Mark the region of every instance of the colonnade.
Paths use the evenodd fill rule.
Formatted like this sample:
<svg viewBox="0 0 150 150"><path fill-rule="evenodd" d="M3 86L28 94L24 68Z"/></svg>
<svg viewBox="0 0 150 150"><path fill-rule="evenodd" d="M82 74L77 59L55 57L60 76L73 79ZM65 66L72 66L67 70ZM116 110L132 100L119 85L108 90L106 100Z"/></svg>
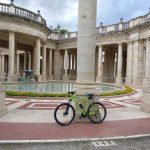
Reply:
<svg viewBox="0 0 150 150"><path fill-rule="evenodd" d="M150 70L149 72L150 64L149 60L150 56L150 40L149 38L144 40L131 41L127 43L119 43L118 42L116 51L112 51L110 48L110 53L114 53L113 62L111 65L112 66L107 66L107 69L112 68L114 68L114 72L112 73L115 77L114 76L115 80L113 81L117 84L121 84L124 83L128 85L136 86L140 86L144 84L143 81L146 82L145 78L146 79L149 79L150 75ZM106 52L105 50L105 45L99 45L98 54L98 68L96 81L99 83L105 82L104 81L104 76L105 78L104 71L104 64L103 57L104 57L105 60L106 58L107 57L102 55L105 53L106 56L107 50ZM115 57L117 52L117 61ZM124 57L125 54L123 53L127 53L126 55L128 56ZM117 63L117 67L115 67L115 63ZM125 73L125 75L123 75L123 70ZM125 45L128 47L124 48L124 46ZM110 62L111 60L113 58L110 58Z"/></svg>
<svg viewBox="0 0 150 150"><path fill-rule="evenodd" d="M8 81L16 81L20 75L22 70L28 70L30 69L34 71L34 75L37 76L38 81L55 80L76 80L77 68L77 49L60 49L58 50L47 46L47 42L42 40L39 38L35 39L35 45L32 45L33 49L27 50L26 49L22 50L18 50L15 38L15 33L11 32L10 31L8 41L8 53L0 53L0 77L4 76L4 79L6 75ZM114 82L118 84L124 83L128 85L137 86L137 85L141 86L149 80L150 76L150 70L149 72L150 65L149 61L150 55L150 39L149 38L145 39L133 41L126 43L111 44L116 46L112 50L111 46L108 48L109 45L105 45L101 44L98 47L98 56L96 62L97 64L95 70L96 70L95 77L97 83L108 82Z"/></svg>
<svg viewBox="0 0 150 150"><path fill-rule="evenodd" d="M17 44L15 40L15 33L11 32L9 33L8 46L8 50L5 54L1 53L0 54L0 75L1 81L4 81L7 77L7 81L12 82L17 81L19 76L21 76L23 71L26 70L33 70L34 75L38 81L53 80L75 80L76 78L76 74L77 66L76 68L77 61L77 57L76 50L74 49L65 49L59 50L51 48L47 46L47 42L42 41L40 38L35 39L35 45L31 46L34 47L29 50L24 49L20 50L17 49ZM8 56L8 58L6 61L6 56Z"/></svg>

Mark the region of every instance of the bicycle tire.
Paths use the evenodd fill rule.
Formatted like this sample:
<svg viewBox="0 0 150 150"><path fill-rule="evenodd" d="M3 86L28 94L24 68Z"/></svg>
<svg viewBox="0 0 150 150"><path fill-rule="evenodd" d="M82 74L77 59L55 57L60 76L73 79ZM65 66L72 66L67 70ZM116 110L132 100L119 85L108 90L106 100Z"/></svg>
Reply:
<svg viewBox="0 0 150 150"><path fill-rule="evenodd" d="M62 126L66 126L71 124L75 117L75 110L73 106L67 103L63 103L59 105L58 105L55 110L54 113L54 118L57 123ZM68 108L68 112L69 114L65 115L67 114L63 114L65 113L67 108ZM67 119L62 117L68 117L68 121L64 120L63 119ZM59 119L59 114L61 116ZM61 109L64 108L66 109ZM70 115L72 116L69 116ZM62 119L62 122L61 120Z"/></svg>
<svg viewBox="0 0 150 150"><path fill-rule="evenodd" d="M103 122L106 117L107 113L106 107L101 103L99 102L93 102L89 107L87 113L88 111L87 115L88 119L93 123L97 124ZM101 108L101 112L100 110ZM97 116L98 115L100 116Z"/></svg>

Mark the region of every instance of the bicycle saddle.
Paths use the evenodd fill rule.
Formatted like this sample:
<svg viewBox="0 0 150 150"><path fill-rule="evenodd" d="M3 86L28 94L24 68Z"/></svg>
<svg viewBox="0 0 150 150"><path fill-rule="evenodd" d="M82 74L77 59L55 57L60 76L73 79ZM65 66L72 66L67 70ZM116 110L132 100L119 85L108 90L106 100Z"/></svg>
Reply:
<svg viewBox="0 0 150 150"><path fill-rule="evenodd" d="M88 94L87 93L88 99L93 99L94 94L92 93Z"/></svg>
<svg viewBox="0 0 150 150"><path fill-rule="evenodd" d="M74 95L76 92L77 91L69 91L68 94Z"/></svg>

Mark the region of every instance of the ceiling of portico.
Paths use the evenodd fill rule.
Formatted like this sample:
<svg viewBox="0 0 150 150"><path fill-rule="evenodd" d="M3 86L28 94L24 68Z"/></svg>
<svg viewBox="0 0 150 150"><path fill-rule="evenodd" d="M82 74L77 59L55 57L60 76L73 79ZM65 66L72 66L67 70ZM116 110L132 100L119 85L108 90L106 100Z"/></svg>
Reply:
<svg viewBox="0 0 150 150"><path fill-rule="evenodd" d="M117 51L118 49L118 44L111 44L109 45L103 45L103 50L112 50ZM126 43L122 43L122 47L123 51L126 51L127 49L127 44Z"/></svg>
<svg viewBox="0 0 150 150"><path fill-rule="evenodd" d="M34 37L30 35L23 34L19 33L15 33L15 40L17 43L21 43L29 45L34 45L35 43L36 37ZM9 31L1 30L0 31L0 39L6 41L10 40L9 39Z"/></svg>
<svg viewBox="0 0 150 150"><path fill-rule="evenodd" d="M27 49L27 51L32 50L35 43L35 38L30 36L16 33L15 36L15 41L17 45L17 50L22 50L26 51ZM1 30L0 33L0 46L1 48L5 48L8 49L9 41L9 32L7 31Z"/></svg>

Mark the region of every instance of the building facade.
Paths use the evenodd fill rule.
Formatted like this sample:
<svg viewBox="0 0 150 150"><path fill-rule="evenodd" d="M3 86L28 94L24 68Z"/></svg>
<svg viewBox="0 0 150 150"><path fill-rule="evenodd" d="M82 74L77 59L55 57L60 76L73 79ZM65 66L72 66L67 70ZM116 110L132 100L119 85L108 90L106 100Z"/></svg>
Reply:
<svg viewBox="0 0 150 150"><path fill-rule="evenodd" d="M46 22L41 15L39 10L37 14L23 8L14 5L13 3L9 4L0 3L0 81L2 82L6 81L11 82L17 81L23 74L23 70L32 70L37 81L61 80L65 81L72 80L76 80L77 70L77 63L79 62L77 59L77 32L69 32L65 34L57 34L47 27ZM107 26L103 26L103 24L96 28L97 32L96 43L94 51L96 52L94 65L95 71L95 81L99 83L105 82L110 83L125 84L133 86L142 86L146 81L145 79L150 77L149 65L150 47L150 12L145 15L135 18L125 22L121 19L119 23Z"/></svg>

